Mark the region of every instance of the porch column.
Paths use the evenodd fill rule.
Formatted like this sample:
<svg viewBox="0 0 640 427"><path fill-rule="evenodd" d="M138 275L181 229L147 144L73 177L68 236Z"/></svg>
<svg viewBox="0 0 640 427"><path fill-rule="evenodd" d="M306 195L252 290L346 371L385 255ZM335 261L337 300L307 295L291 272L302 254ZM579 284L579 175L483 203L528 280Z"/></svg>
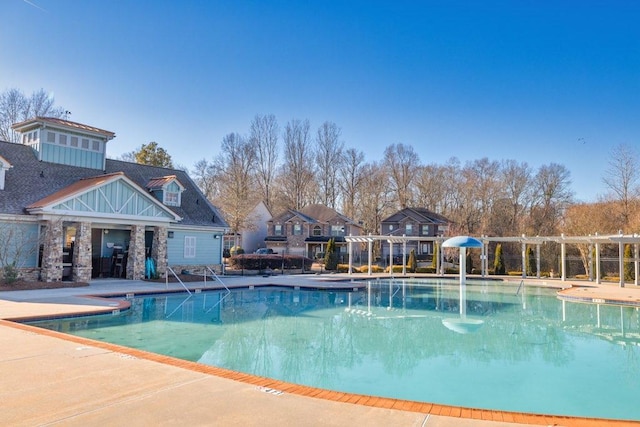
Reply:
<svg viewBox="0 0 640 427"><path fill-rule="evenodd" d="M403 257L402 268L402 272L403 276L406 275L406 240L403 239ZM404 234L403 237L405 237Z"/></svg>
<svg viewBox="0 0 640 427"><path fill-rule="evenodd" d="M619 243L619 287L625 287L624 266L624 244L621 239Z"/></svg>
<svg viewBox="0 0 640 427"><path fill-rule="evenodd" d="M634 285L638 286L639 282L639 258L638 260L639 252L639 248L637 243L635 244L634 245Z"/></svg>
<svg viewBox="0 0 640 427"><path fill-rule="evenodd" d="M589 251L587 258L588 260L588 269L589 281L593 281L594 279L594 270L593 249L593 245L591 242L588 249Z"/></svg>
<svg viewBox="0 0 640 427"><path fill-rule="evenodd" d="M536 246L536 269L537 273L536 276L539 280L541 277L541 259L540 255L541 245L539 242Z"/></svg>
<svg viewBox="0 0 640 427"><path fill-rule="evenodd" d="M352 242L350 239L348 242L348 275L351 276L352 274Z"/></svg>
<svg viewBox="0 0 640 427"><path fill-rule="evenodd" d="M393 242L389 240L388 239L389 246L390 244L389 263L389 267L390 269L389 274L392 278L393 274Z"/></svg>
<svg viewBox="0 0 640 427"><path fill-rule="evenodd" d="M145 265L145 229L144 225L132 225L130 235L129 249L127 258L126 277L128 279L139 280L144 279Z"/></svg>
<svg viewBox="0 0 640 427"><path fill-rule="evenodd" d="M561 244L561 267L560 265L561 271L561 280L564 281L566 280L566 243L563 241ZM564 239L564 235L562 235L563 240Z"/></svg>
<svg viewBox="0 0 640 427"><path fill-rule="evenodd" d="M480 256L481 262L481 277L483 278L486 276L487 272L486 266L487 250L486 243L483 239L483 244L481 248L481 258Z"/></svg>
<svg viewBox="0 0 640 427"><path fill-rule="evenodd" d="M91 279L92 265L92 255L91 232L91 223L87 222L76 223L76 231L73 255L72 280L79 282L84 282L88 283Z"/></svg>
<svg viewBox="0 0 640 427"><path fill-rule="evenodd" d="M62 266L63 258L63 242L62 221L46 221L42 240L43 248L41 276L42 280L46 282L56 282L62 280L63 272Z"/></svg>
<svg viewBox="0 0 640 427"><path fill-rule="evenodd" d="M369 238L367 244L368 242L368 276L371 276L372 274L372 244L373 240L370 238Z"/></svg>
<svg viewBox="0 0 640 427"><path fill-rule="evenodd" d="M600 244L596 241L595 248L595 254L596 258L595 263L595 274L596 278L595 279L597 284L601 284L601 274L600 269L601 271L600 256Z"/></svg>
<svg viewBox="0 0 640 427"><path fill-rule="evenodd" d="M527 243L523 241L521 245L522 268L522 277L523 279L527 277L527 273L526 269L527 265L526 248L527 248L526 244Z"/></svg>
<svg viewBox="0 0 640 427"><path fill-rule="evenodd" d="M151 256L156 262L156 272L159 277L164 277L167 269L167 238L168 232L167 227L159 226L153 228L153 238Z"/></svg>

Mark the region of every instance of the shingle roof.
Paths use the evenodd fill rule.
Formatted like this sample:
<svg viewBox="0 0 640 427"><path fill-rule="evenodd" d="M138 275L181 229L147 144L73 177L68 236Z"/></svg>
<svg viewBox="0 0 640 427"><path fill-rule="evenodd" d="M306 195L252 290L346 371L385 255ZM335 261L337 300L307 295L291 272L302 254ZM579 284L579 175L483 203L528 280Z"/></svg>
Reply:
<svg viewBox="0 0 640 427"><path fill-rule="evenodd" d="M381 221L383 223L397 223L406 218L410 217L422 223L445 224L452 223L447 218L439 214L433 212L427 209L417 207L419 208L405 208L399 211L398 211Z"/></svg>
<svg viewBox="0 0 640 427"><path fill-rule="evenodd" d="M218 210L204 196L185 171L107 159L105 171L46 162L38 161L32 149L25 145L0 141L0 155L12 164L13 168L6 171L4 190L0 190L0 213L9 214L26 214L26 207L76 183L82 178L95 178L109 174L121 172L143 189L152 178L174 175L185 188L181 196L182 206L168 208L184 219L179 223L186 225L228 227Z"/></svg>

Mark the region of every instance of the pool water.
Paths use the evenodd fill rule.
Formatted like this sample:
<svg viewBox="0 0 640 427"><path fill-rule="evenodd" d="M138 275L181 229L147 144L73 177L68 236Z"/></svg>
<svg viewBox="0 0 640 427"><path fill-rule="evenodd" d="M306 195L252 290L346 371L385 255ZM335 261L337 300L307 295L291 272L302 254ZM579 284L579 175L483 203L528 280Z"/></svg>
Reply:
<svg viewBox="0 0 640 427"><path fill-rule="evenodd" d="M565 415L640 420L640 348L640 318L638 308L564 302L556 298L555 290L493 282L468 282L462 297L457 282L442 280L372 281L359 291L312 291L273 287L193 294L155 295L131 299L132 308L120 314L33 322L38 326L211 365L300 384L348 392L477 408Z"/></svg>

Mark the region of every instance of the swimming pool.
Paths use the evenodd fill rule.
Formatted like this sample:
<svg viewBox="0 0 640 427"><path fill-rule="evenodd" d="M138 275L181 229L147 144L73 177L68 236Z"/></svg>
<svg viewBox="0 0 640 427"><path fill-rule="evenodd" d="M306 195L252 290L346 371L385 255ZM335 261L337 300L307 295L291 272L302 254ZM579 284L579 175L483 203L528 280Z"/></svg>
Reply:
<svg viewBox="0 0 640 427"><path fill-rule="evenodd" d="M494 282L468 282L464 301L465 315L461 315L459 287L455 281L373 281L361 290L312 291L273 287L193 294L156 295L131 299L131 309L119 314L34 322L37 326L285 381L341 391L478 408L565 415L640 420L640 407L635 403L640 392L640 318L637 308L563 302L557 299L554 290Z"/></svg>

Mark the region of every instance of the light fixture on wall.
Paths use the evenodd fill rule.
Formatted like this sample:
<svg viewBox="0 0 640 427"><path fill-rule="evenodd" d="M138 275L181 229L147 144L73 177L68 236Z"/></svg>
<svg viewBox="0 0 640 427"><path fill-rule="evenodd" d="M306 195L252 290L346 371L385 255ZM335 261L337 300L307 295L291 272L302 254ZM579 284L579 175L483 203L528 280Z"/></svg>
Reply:
<svg viewBox="0 0 640 427"><path fill-rule="evenodd" d="M214 234L213 237L215 239L219 239L220 237L220 235L216 234Z"/></svg>
<svg viewBox="0 0 640 427"><path fill-rule="evenodd" d="M109 234L109 230L107 229L105 229L104 232L104 234Z"/></svg>

